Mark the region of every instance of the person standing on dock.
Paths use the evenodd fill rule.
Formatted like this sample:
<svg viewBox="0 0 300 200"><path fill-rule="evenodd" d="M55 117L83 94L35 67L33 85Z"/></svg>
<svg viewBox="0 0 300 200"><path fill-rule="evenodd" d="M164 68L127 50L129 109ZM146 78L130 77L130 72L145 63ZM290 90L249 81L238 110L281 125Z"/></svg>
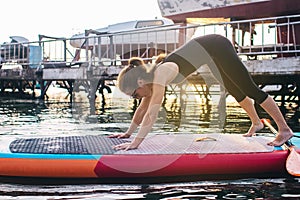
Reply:
<svg viewBox="0 0 300 200"><path fill-rule="evenodd" d="M109 137L129 138L139 125L141 126L135 138L130 142L117 145L114 148L118 150L123 150L136 149L141 143L150 131L157 118L164 96L166 85L171 84L177 84L183 81L202 66L207 65L214 76L227 90L247 113L252 123L248 131L244 136L249 137L253 135L264 127L255 109L252 99L262 107L273 119L277 125L278 129L278 134L274 141L267 144L273 146L280 146L293 136L293 132L287 124L283 116L273 98L257 86L252 79L248 71L238 56L230 41L226 38L220 35L213 34L195 38L185 44L168 55L164 58L159 57L154 67L150 69L146 67L142 59L138 58L133 58L129 60L129 66L125 67L120 73L118 77L118 86L122 92L134 98L141 99L141 102L134 115L130 126L125 133L112 135Z"/></svg>

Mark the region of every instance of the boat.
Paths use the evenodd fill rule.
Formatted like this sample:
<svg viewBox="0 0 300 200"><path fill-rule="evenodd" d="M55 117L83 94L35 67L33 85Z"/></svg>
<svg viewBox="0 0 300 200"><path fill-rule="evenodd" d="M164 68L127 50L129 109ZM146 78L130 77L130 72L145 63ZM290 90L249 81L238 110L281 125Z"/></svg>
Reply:
<svg viewBox="0 0 300 200"><path fill-rule="evenodd" d="M214 0L209 1L205 0L183 0L179 1L171 0L158 0L158 4L163 17L170 19L176 23L186 22L185 23L205 24L231 22L240 21L239 25L231 24L232 28L241 30L243 33L248 32L251 34L256 34L255 27L256 25L265 26L266 22L276 24L278 43L299 45L299 38L296 33L300 31L299 20L300 1L290 0ZM248 19L254 19L263 18L269 19L265 21L256 20L249 23ZM291 20L282 16L294 16ZM288 27L292 25L292 30ZM269 28L273 28L271 24Z"/></svg>
<svg viewBox="0 0 300 200"><path fill-rule="evenodd" d="M17 60L22 60L26 59L29 52L28 51L28 42L29 42L27 38L20 36L10 36L11 42L9 43L6 42L0 45L0 61L1 63L10 62Z"/></svg>
<svg viewBox="0 0 300 200"><path fill-rule="evenodd" d="M158 0L158 4L163 17L171 19L175 22L181 22L185 21L189 18L229 18L233 20L242 20L256 18L262 18L279 16L284 15L298 15L300 7L300 1L290 0L209 0L211 1L203 0L183 0L179 1L171 0Z"/></svg>
<svg viewBox="0 0 300 200"><path fill-rule="evenodd" d="M46 184L46 180L79 182L83 181L119 183L124 182L128 183L137 182L156 182L190 180L224 179L254 177L278 177L289 176L286 169L285 164L289 154L288 150L266 145L275 138L268 135L262 135L251 137L244 137L240 134L225 134L219 133L203 134L181 133L167 133L165 134L150 134L137 149L126 151L113 149L112 146L125 142L130 142L130 139L109 138L105 135L81 135L50 137L28 137L10 138L6 137L5 141L1 141L2 146L0 150L0 180L26 180L31 183L36 179ZM291 141L300 146L300 139L296 138Z"/></svg>
<svg viewBox="0 0 300 200"><path fill-rule="evenodd" d="M113 39L114 44L127 43L142 43L140 44L154 42L154 37L154 33L149 35L149 31L157 30L157 28L164 28L172 26L176 26L172 20L164 18L160 19L140 20L129 21L108 25L108 26L93 30L87 30L83 33L79 33L72 36L70 42L71 46L78 48L86 48L86 43L90 46L99 45L95 39L89 39L87 43L85 36L94 35L103 36L111 34L125 34L131 32L143 31L144 33L137 38L130 38L125 36L125 38L121 38L121 37ZM101 45L108 45L111 43L110 38L105 38L101 40ZM165 42L164 37L161 33L160 37L155 37L161 41ZM172 38L170 38L174 40L174 34L171 34ZM160 38L163 37L163 39Z"/></svg>
<svg viewBox="0 0 300 200"><path fill-rule="evenodd" d="M89 49L94 50L94 57L116 59L111 55L112 51L122 59L127 59L133 56L137 56L142 57L147 54L152 54L151 49L154 49L160 53L164 53L166 49L171 50L172 51L178 47L179 37L178 25L169 19L163 18L159 19L137 20L118 23L109 25L110 26L92 30L87 30L83 33L74 34L70 39L70 45L75 48L80 49Z"/></svg>
<svg viewBox="0 0 300 200"><path fill-rule="evenodd" d="M28 39L22 36L10 36L11 42L6 42L0 45L0 69L12 69L27 68L28 66L31 68L38 68L42 59L42 50L41 46L31 44Z"/></svg>

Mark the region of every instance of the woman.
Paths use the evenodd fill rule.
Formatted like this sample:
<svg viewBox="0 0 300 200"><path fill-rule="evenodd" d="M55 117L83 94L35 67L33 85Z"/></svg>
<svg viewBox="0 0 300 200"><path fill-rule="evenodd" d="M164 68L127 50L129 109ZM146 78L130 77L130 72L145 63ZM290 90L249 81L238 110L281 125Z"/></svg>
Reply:
<svg viewBox="0 0 300 200"><path fill-rule="evenodd" d="M128 138L136 130L139 125L141 126L135 138L129 143L124 143L113 147L118 150L126 150L138 148L143 140L150 131L157 118L159 110L163 100L165 91L165 86L169 84L179 83L202 66L207 65L216 78L237 101L246 112L251 120L252 124L249 130L244 136L250 136L264 127L256 111L252 100L259 104L273 119L276 123L278 128L278 134L274 140L267 145L280 146L293 136L293 132L288 126L283 116L273 98L259 88L253 81L247 70L237 55L230 41L226 38L220 35L206 35L191 40L164 58L161 62L156 64L151 70L147 68L141 59L134 58L129 61L129 65L120 72L118 79L118 86L122 92L133 97L142 100L134 115L129 129L124 133L111 136L109 137Z"/></svg>

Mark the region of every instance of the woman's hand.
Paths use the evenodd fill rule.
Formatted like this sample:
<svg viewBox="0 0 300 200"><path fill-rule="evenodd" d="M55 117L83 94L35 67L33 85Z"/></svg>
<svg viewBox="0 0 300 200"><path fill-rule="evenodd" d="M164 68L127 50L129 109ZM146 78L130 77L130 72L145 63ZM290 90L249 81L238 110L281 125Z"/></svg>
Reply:
<svg viewBox="0 0 300 200"><path fill-rule="evenodd" d="M137 149L140 144L143 140L143 139L136 138L131 142L124 143L117 145L116 144L113 148L116 150L125 150L125 151L133 149Z"/></svg>
<svg viewBox="0 0 300 200"><path fill-rule="evenodd" d="M136 145L131 143L132 142L126 142L128 143L124 143L117 145L116 144L113 148L116 150L125 150L126 151L132 149L137 149L138 145L137 147Z"/></svg>
<svg viewBox="0 0 300 200"><path fill-rule="evenodd" d="M114 134L107 137L111 138L128 138L132 135L131 134L125 133L120 133L118 134Z"/></svg>

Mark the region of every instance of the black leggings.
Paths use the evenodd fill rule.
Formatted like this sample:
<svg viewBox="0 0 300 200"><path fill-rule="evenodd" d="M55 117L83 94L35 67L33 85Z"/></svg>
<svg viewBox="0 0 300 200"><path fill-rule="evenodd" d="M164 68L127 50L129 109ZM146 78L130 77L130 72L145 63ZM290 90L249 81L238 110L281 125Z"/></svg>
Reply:
<svg viewBox="0 0 300 200"><path fill-rule="evenodd" d="M201 37L194 39L200 44L201 44L211 57L218 69L225 87L230 94L239 102L240 102L247 96L255 100L260 105L268 96L268 94L260 89L255 83L250 75L248 71L238 56L230 41L226 38L222 36L218 35L209 35Z"/></svg>
<svg viewBox="0 0 300 200"><path fill-rule="evenodd" d="M166 57L164 62L175 62L179 67L179 74L171 83L179 83L202 66L206 64L210 69L210 70L216 78L239 103L248 96L256 101L259 105L267 98L268 94L259 88L254 82L248 71L238 56L230 41L226 38L220 35L213 34L195 38L191 40L184 45L177 49Z"/></svg>

